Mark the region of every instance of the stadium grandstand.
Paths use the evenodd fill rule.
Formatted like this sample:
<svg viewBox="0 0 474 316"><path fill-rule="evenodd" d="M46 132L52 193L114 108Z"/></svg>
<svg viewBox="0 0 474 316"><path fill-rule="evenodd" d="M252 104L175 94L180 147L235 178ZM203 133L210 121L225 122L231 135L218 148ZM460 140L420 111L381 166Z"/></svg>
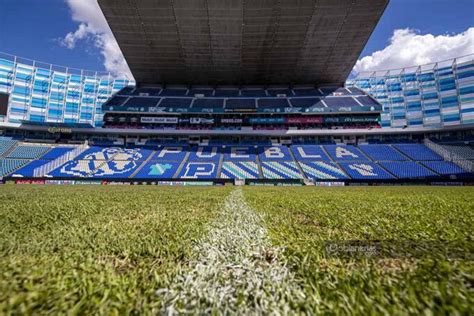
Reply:
<svg viewBox="0 0 474 316"><path fill-rule="evenodd" d="M52 65L5 54L0 54L0 177L5 181L88 181L144 183L272 184L367 183L466 183L474 181L474 55L410 68L358 74L347 80L356 61L387 5L388 0L316 2L300 0L297 5L289 2L197 1L151 1L136 2L132 11L127 1L100 0L99 4L131 69L134 78Z"/></svg>

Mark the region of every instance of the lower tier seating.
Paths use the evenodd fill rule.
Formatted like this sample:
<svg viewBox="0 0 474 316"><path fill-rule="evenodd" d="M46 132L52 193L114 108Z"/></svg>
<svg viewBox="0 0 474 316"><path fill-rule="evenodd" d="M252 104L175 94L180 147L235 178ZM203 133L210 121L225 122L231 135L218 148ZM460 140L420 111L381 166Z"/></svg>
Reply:
<svg viewBox="0 0 474 316"><path fill-rule="evenodd" d="M338 163L343 169L352 179L360 180L373 179L382 180L391 179L395 178L387 172L377 164L369 162L357 162L353 163Z"/></svg>
<svg viewBox="0 0 474 316"><path fill-rule="evenodd" d="M155 149L92 146L72 160L64 163L48 173L47 177L75 178L120 179L130 178L139 179L288 179L337 180L353 179L358 180L374 180L426 178L431 179L451 176L462 177L473 176L451 162L445 161L422 144L346 146L342 145L294 145L290 146L234 145L229 146L223 144L210 146L169 146L153 145ZM47 152L34 159L0 158L1 176L22 177L33 177L35 169L50 162L77 147L71 146L61 146L50 149L47 145L10 147L6 153L8 157L20 152L22 156L36 157L40 154L25 147L46 148ZM404 151L404 155L399 152L399 148ZM421 159L416 161L409 157Z"/></svg>
<svg viewBox="0 0 474 316"><path fill-rule="evenodd" d="M300 172L298 167L295 162L286 162L268 161L266 162L262 162L261 165L264 178L269 179L301 179L303 178Z"/></svg>
<svg viewBox="0 0 474 316"><path fill-rule="evenodd" d="M30 159L35 159L40 157L50 149L50 147L36 146L30 146L20 145L16 147L6 156L9 158Z"/></svg>
<svg viewBox="0 0 474 316"><path fill-rule="evenodd" d="M462 158L469 160L474 160L474 148L473 148L469 145L443 145L444 148L450 152L459 156Z"/></svg>
<svg viewBox="0 0 474 316"><path fill-rule="evenodd" d="M407 156L411 159L417 161L439 161L444 159L423 144L395 144L394 147Z"/></svg>
<svg viewBox="0 0 474 316"><path fill-rule="evenodd" d="M0 156L1 156L13 147L17 142L18 141L6 138L1 137L3 138L0 138Z"/></svg>
<svg viewBox="0 0 474 316"><path fill-rule="evenodd" d="M446 176L459 176L463 177L468 175L468 173L454 163L446 161L429 161L425 162L422 162L422 165L432 170L438 174Z"/></svg>
<svg viewBox="0 0 474 316"><path fill-rule="evenodd" d="M9 175L16 170L23 166L27 164L30 160L24 159L0 159L0 176L3 177Z"/></svg>
<svg viewBox="0 0 474 316"><path fill-rule="evenodd" d="M259 172L257 163L252 161L228 161L223 163L221 172L220 177L224 179L255 179L259 178Z"/></svg>
<svg viewBox="0 0 474 316"><path fill-rule="evenodd" d="M410 179L417 178L434 177L438 175L435 173L422 166L422 165L412 161L406 162L381 162L380 165L400 179Z"/></svg>

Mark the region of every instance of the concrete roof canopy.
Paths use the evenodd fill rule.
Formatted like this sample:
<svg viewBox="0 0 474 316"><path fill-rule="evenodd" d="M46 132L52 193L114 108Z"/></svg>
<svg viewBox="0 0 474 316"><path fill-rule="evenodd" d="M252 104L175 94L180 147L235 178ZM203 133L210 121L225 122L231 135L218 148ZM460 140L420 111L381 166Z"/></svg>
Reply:
<svg viewBox="0 0 474 316"><path fill-rule="evenodd" d="M346 79L390 0L99 0L99 4L115 36L129 66L137 82L143 84L184 84L229 85L313 84L333 84L342 85Z"/></svg>

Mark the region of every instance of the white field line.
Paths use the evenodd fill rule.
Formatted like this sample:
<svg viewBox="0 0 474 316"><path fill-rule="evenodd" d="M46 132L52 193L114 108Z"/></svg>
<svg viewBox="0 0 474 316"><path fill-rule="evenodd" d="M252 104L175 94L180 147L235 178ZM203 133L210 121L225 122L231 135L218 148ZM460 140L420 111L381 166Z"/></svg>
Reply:
<svg viewBox="0 0 474 316"><path fill-rule="evenodd" d="M163 301L163 312L171 315L184 313L195 314L268 314L281 315L290 314L294 307L305 300L305 294L295 280L294 276L288 269L279 249L272 246L266 230L262 225L262 219L245 202L241 188L233 190L224 203L220 216L212 224L209 232L194 248L199 257L178 274L170 288L156 291Z"/></svg>

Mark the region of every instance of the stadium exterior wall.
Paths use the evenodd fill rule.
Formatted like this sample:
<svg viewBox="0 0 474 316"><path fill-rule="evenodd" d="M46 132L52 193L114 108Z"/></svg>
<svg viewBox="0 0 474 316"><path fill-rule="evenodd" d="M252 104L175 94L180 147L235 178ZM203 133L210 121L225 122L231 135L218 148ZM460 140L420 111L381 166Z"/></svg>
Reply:
<svg viewBox="0 0 474 316"><path fill-rule="evenodd" d="M430 64L397 69L360 73L345 83L349 87L355 86L365 91L380 102L383 106L383 111L381 115L381 126L386 128L411 127L444 127L462 124L474 124L474 54Z"/></svg>
<svg viewBox="0 0 474 316"><path fill-rule="evenodd" d="M102 105L112 95L124 87L130 84L134 85L134 81L123 75L113 76L109 73L84 70L48 64L3 53L0 53L0 92L10 93L9 109L6 117L0 116L0 121L14 123L25 121L57 123L88 123L97 127L101 127L103 118Z"/></svg>

